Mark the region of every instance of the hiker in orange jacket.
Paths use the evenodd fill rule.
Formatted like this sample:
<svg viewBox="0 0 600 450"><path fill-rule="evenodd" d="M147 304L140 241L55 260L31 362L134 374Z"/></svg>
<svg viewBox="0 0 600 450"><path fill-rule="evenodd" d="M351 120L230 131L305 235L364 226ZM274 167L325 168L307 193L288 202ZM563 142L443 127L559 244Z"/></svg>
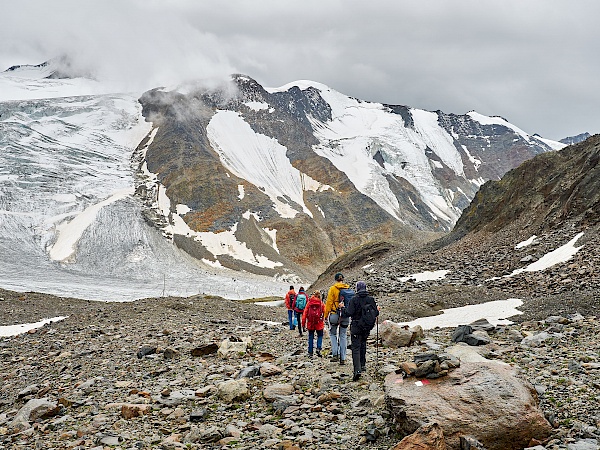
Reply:
<svg viewBox="0 0 600 450"><path fill-rule="evenodd" d="M318 357L321 357L322 344L324 331L324 306L321 300L321 294L319 291L315 291L309 299L302 315L302 327L308 330L308 352L309 358L313 356L314 337L315 331L317 335L316 352Z"/></svg>
<svg viewBox="0 0 600 450"><path fill-rule="evenodd" d="M288 319L290 330L294 330L295 328L293 321L294 317L294 312L293 305L295 300L296 294L295 289L294 291L294 286L290 286L290 290L287 293L285 297L285 304L288 311Z"/></svg>

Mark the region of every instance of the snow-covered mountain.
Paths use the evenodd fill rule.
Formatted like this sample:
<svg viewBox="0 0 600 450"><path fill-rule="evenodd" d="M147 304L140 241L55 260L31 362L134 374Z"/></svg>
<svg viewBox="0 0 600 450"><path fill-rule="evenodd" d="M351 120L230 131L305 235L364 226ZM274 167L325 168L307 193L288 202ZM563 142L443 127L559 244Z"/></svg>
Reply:
<svg viewBox="0 0 600 450"><path fill-rule="evenodd" d="M118 300L165 294L189 295L204 292L235 298L280 294L288 281L310 280L338 255L373 239L413 240L415 231L449 231L484 181L497 178L533 155L564 146L526 133L503 119L472 113L462 116L360 101L315 82L303 81L268 90L247 76L235 75L231 82L210 88L194 85L129 94L117 93L109 86L87 78L68 78L53 64L14 67L0 75L0 278L3 287L16 290L34 290L95 299Z"/></svg>
<svg viewBox="0 0 600 450"><path fill-rule="evenodd" d="M487 117L474 112L461 116L357 100L316 82L300 81L275 89L266 89L246 75L234 75L230 85L208 88L193 86L148 91L140 98L146 118L154 124L152 134L139 157L149 181L141 190L156 211L155 222L186 251L207 263L268 274L293 272L314 276L340 254L374 239L413 240L415 231L449 231L482 184L489 179L499 179L504 173L537 154L564 147L565 145L528 134L500 117ZM159 193L166 194L169 203L163 203Z"/></svg>
<svg viewBox="0 0 600 450"><path fill-rule="evenodd" d="M97 300L129 300L142 297L166 295L189 295L206 292L232 298L242 298L279 293L282 284L274 279L203 267L163 237L159 231L144 220L142 205L134 197L134 172L131 159L134 150L152 126L142 116L137 94L101 94L107 87L90 79L67 79L45 78L51 75L47 65L22 67L0 74L0 254L0 286L19 291L37 291Z"/></svg>

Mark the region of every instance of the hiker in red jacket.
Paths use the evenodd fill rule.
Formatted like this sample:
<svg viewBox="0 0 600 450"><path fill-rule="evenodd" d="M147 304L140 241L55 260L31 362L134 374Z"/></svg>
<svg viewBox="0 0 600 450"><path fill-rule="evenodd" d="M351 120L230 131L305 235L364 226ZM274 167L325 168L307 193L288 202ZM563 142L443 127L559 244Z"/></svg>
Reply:
<svg viewBox="0 0 600 450"><path fill-rule="evenodd" d="M294 286L290 286L290 290L287 293L285 297L285 305L288 311L288 319L290 331L295 329L294 320L293 322L294 316L294 312L293 305L295 301L296 295L294 288Z"/></svg>
<svg viewBox="0 0 600 450"><path fill-rule="evenodd" d="M322 357L321 353L324 329L324 305L321 299L321 294L319 291L315 291L309 299L302 315L302 327L308 330L308 353L309 357L313 356L314 335L316 330L317 337L316 352L318 357Z"/></svg>

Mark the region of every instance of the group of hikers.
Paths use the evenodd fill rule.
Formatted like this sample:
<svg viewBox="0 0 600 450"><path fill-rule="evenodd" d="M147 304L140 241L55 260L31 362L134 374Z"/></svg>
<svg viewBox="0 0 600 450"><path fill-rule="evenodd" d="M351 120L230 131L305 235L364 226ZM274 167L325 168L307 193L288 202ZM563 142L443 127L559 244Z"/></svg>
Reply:
<svg viewBox="0 0 600 450"><path fill-rule="evenodd" d="M329 289L325 299L318 289L309 296L301 286L297 293L292 285L284 298L288 313L289 330L298 329L299 336L303 337L303 331L308 333L308 355L312 358L315 345L315 333L316 335L316 356L322 357L322 348L325 324L328 324L331 343L331 361L342 365L346 364L347 348L347 329L350 325L352 358L353 366L353 381L357 381L366 369L366 346L368 337L376 322L379 314L379 309L374 299L368 292L364 281L357 281L355 291L344 281L343 273L335 273L335 283Z"/></svg>

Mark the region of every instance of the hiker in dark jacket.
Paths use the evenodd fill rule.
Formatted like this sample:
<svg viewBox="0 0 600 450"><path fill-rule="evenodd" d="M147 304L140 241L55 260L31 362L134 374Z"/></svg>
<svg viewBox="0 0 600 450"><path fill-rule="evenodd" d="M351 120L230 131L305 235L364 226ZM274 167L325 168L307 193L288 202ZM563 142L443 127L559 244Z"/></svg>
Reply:
<svg viewBox="0 0 600 450"><path fill-rule="evenodd" d="M347 313L352 319L350 326L352 355L354 376L352 381L357 381L366 369L366 344L373 324L368 323L367 319L362 317L366 307L370 306L373 312L372 316L376 318L379 314L379 309L376 304L374 298L368 294L365 281L358 281L356 287L356 293L347 307Z"/></svg>

